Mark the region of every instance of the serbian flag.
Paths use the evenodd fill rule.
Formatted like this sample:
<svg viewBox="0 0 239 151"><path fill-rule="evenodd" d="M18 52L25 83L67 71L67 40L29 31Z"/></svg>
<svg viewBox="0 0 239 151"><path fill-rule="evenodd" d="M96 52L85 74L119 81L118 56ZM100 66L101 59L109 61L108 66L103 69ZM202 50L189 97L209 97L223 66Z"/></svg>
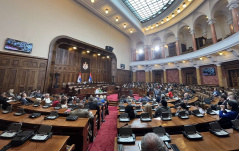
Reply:
<svg viewBox="0 0 239 151"><path fill-rule="evenodd" d="M80 72L77 80L78 83L81 83L82 79L81 78L81 74Z"/></svg>
<svg viewBox="0 0 239 151"><path fill-rule="evenodd" d="M90 72L89 81L90 84L92 81L92 77Z"/></svg>

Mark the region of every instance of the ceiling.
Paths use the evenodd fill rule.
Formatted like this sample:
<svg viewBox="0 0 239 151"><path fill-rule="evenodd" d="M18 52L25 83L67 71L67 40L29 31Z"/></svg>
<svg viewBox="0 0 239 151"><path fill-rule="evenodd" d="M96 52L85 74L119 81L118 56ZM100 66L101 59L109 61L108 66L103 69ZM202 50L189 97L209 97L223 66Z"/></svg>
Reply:
<svg viewBox="0 0 239 151"><path fill-rule="evenodd" d="M133 34L137 33L142 35L146 35L146 27L151 26L155 26L155 24L159 24L160 27L160 23L162 19L170 18L172 12L177 18L177 9L181 9L182 11L187 8L183 8L183 4L186 2L187 6L195 1L192 0L73 0L80 5L84 7L99 17L124 34L129 37ZM172 24L168 24L169 28ZM158 28L159 31L161 28Z"/></svg>

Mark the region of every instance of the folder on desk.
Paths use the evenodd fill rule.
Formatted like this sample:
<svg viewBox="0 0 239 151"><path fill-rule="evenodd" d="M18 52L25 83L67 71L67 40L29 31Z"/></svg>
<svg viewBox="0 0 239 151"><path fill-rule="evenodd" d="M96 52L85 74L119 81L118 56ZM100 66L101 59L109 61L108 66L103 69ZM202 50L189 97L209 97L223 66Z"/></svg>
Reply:
<svg viewBox="0 0 239 151"><path fill-rule="evenodd" d="M210 127L209 131L213 134L217 136L222 137L229 136L229 134L226 130L222 129L219 123L217 122L211 122L213 123L209 123Z"/></svg>
<svg viewBox="0 0 239 151"><path fill-rule="evenodd" d="M29 115L29 118L36 118L41 116L41 113L33 113Z"/></svg>
<svg viewBox="0 0 239 151"><path fill-rule="evenodd" d="M150 116L149 117L149 113L141 113L140 121L141 120L143 122L150 122L152 120Z"/></svg>
<svg viewBox="0 0 239 151"><path fill-rule="evenodd" d="M37 107L40 106L40 102L36 101L38 102L34 102L33 107Z"/></svg>
<svg viewBox="0 0 239 151"><path fill-rule="evenodd" d="M128 117L128 113L121 113L119 119L120 122L130 122L130 118Z"/></svg>
<svg viewBox="0 0 239 151"><path fill-rule="evenodd" d="M178 115L179 118L184 119L189 119L189 117L187 113L185 112L187 111L180 111Z"/></svg>
<svg viewBox="0 0 239 151"><path fill-rule="evenodd" d="M46 108L48 108L52 105L49 103L45 103L45 105L41 107Z"/></svg>
<svg viewBox="0 0 239 151"><path fill-rule="evenodd" d="M44 119L54 120L55 119L59 117L58 112L59 111L51 111L49 116L48 114Z"/></svg>
<svg viewBox="0 0 239 151"><path fill-rule="evenodd" d="M198 140L203 138L201 135L196 129L195 125L185 125L184 128L183 135L187 138L191 140Z"/></svg>
<svg viewBox="0 0 239 151"><path fill-rule="evenodd" d="M1 134L0 135L1 138L12 138L16 136L17 134L21 132L22 123L11 123L11 124L8 129L9 130L5 131Z"/></svg>
<svg viewBox="0 0 239 151"><path fill-rule="evenodd" d="M154 127L153 130L153 132L159 136L164 142L171 142L171 139L169 135L166 131L164 127Z"/></svg>
<svg viewBox="0 0 239 151"><path fill-rule="evenodd" d="M119 129L119 134L117 136L117 141L118 143L129 144L135 143L135 134L133 134L132 130L133 129L128 127L126 128L124 127Z"/></svg>
<svg viewBox="0 0 239 151"><path fill-rule="evenodd" d="M56 105L57 106L53 108L56 110L62 109L61 108L61 104L59 103Z"/></svg>
<svg viewBox="0 0 239 151"><path fill-rule="evenodd" d="M77 115L70 115L66 117L66 120L69 121L75 121L79 118L78 117Z"/></svg>

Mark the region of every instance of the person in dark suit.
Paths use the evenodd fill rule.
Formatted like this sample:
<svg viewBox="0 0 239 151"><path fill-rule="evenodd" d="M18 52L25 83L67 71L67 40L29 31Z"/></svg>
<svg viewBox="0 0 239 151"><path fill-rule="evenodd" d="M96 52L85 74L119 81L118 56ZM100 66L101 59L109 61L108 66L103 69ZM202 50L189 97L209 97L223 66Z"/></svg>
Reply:
<svg viewBox="0 0 239 151"><path fill-rule="evenodd" d="M125 109L125 113L128 113L129 118L131 119L135 118L136 115L132 105L130 104L133 102L128 102L128 104Z"/></svg>
<svg viewBox="0 0 239 151"><path fill-rule="evenodd" d="M97 110L98 112L99 109L99 105L98 107L97 102L94 102L93 99L95 98L91 97L87 100L90 101L84 105L88 105L90 110Z"/></svg>
<svg viewBox="0 0 239 151"><path fill-rule="evenodd" d="M9 99L9 97L8 99L5 92L3 92L0 96L0 104L2 104L2 107L4 110L9 106L11 105L7 102Z"/></svg>
<svg viewBox="0 0 239 151"><path fill-rule="evenodd" d="M20 102L21 101L22 101L22 105L27 105L29 103L26 98L27 97L26 93L22 93L21 96Z"/></svg>
<svg viewBox="0 0 239 151"><path fill-rule="evenodd" d="M171 111L170 107L167 106L167 101L166 100L162 100L161 103L162 104L158 107L156 109L155 113L155 117L161 117L163 111L164 112L171 113Z"/></svg>

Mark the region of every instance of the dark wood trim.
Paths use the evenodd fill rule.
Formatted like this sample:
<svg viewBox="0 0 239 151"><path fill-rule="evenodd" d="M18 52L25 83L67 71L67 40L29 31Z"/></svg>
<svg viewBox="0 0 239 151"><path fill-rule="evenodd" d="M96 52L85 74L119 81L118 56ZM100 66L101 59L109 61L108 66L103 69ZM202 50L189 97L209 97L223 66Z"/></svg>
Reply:
<svg viewBox="0 0 239 151"><path fill-rule="evenodd" d="M25 57L30 58L37 59L48 60L48 58L44 58L40 57L32 56L29 54L30 55L21 54L10 52L0 51L0 54L10 55L15 56Z"/></svg>

